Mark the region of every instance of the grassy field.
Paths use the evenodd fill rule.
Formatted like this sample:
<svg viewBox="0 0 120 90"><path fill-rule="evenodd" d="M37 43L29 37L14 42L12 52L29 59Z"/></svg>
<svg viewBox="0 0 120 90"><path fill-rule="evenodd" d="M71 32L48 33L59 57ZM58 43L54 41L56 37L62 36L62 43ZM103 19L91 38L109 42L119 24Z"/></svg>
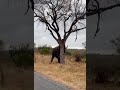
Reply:
<svg viewBox="0 0 120 90"><path fill-rule="evenodd" d="M39 53L35 53L35 57L34 70L39 73L44 75L53 80L64 84L68 86L73 90L86 90L86 63L84 62L76 62L73 60L75 59L70 56L65 56L65 63L66 61L65 65L62 65L57 63L57 59L54 59L54 61L51 65L50 63L51 55L40 55Z"/></svg>

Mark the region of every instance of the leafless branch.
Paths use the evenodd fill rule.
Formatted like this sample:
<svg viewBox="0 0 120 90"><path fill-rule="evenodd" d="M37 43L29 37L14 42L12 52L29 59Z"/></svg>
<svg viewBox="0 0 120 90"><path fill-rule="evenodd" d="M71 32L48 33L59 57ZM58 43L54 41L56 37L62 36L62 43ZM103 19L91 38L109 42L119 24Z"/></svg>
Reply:
<svg viewBox="0 0 120 90"><path fill-rule="evenodd" d="M73 0L55 0L57 1L53 0L40 0L38 4L40 5L36 6L34 10L35 10L35 17L39 18L39 20L43 23L45 23L48 30L56 41L60 40L64 40L66 41L70 34L74 32L78 32L79 31L83 29L81 28L80 30L80 26L81 27L85 26L78 21L83 20L84 20L86 15L86 11L85 6L82 5L82 0L74 0L74 3ZM62 22L63 24L64 33L64 37L62 38L59 31L61 26L58 25L60 25L59 22ZM67 22L70 22L71 21L72 23L69 28L66 28L67 24ZM56 34L58 38L56 38L56 36L52 33L55 32L55 34ZM73 31L73 27L76 26L76 27ZM75 5L74 7L72 6ZM78 27L79 26L79 29Z"/></svg>
<svg viewBox="0 0 120 90"><path fill-rule="evenodd" d="M34 10L34 0L28 0L27 4L28 6L26 11L25 14L27 14L30 8L33 10Z"/></svg>

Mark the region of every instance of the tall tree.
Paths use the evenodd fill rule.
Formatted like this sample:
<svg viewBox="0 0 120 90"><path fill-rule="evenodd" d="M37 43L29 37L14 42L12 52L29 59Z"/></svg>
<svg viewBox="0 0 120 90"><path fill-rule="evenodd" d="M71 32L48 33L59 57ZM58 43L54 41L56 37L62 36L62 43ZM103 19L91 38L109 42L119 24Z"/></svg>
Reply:
<svg viewBox="0 0 120 90"><path fill-rule="evenodd" d="M89 16L98 15L98 19L96 31L94 35L95 38L100 29L99 25L100 23L101 18L101 14L106 11L110 10L117 7L120 7L120 0L109 0L111 1L107 0L86 0L86 16ZM36 3L40 0L28 0L28 5L31 1L32 8L34 5L34 3ZM28 7L30 8L29 4Z"/></svg>
<svg viewBox="0 0 120 90"><path fill-rule="evenodd" d="M86 4L81 0L38 0L40 1L36 3L38 4L35 4L34 8L35 14L34 14L36 19L45 24L46 25L46 29L49 31L52 36L57 42L60 47L60 63L65 63L64 58L64 52L65 46L64 48L66 41L71 34L75 32L76 32L76 38L77 40L77 35L78 31L82 30L86 28L86 26L84 22L86 17ZM61 32L64 32L64 35L61 34ZM70 24L67 23L69 22ZM63 28L60 27L62 26Z"/></svg>
<svg viewBox="0 0 120 90"><path fill-rule="evenodd" d="M109 0L111 1L107 0L87 0L86 5L86 12L84 10L84 12L82 19L79 20L82 20L86 18L84 18L83 17L85 17L85 13L86 15L87 16L98 15L98 21L96 31L94 36L96 36L100 29L99 24L100 24L101 14L104 12L117 7L120 7L120 0ZM56 11L56 8L58 8L59 5L60 10L62 10L61 7L62 9L65 4L63 6L60 2L60 0L52 1L54 0L40 0L42 1L38 0L28 0L28 9L29 7L30 9L30 5L29 5L30 3L33 8L35 2L35 8L36 8L36 4L37 6L40 5L39 7L40 8L35 9L35 11L38 10L36 11L40 13L38 14L39 13L35 13L35 17L37 17L40 19L37 19L43 22L46 22L46 19L45 19L43 14L43 17L39 17L39 14L41 14L42 16L41 10L42 12L46 10L44 10L41 8L47 5L47 7L51 7L48 10L54 11L54 8ZM67 4L65 5L68 6L66 9L65 7L65 11L66 11L69 6L70 5L71 7L72 5L74 6L78 6L81 5L76 3L76 5L74 4L72 4L75 2L73 1L77 2L81 1L82 3L82 0L66 0L61 0L61 2L63 1L67 2L68 1L69 3L69 5ZM51 30L50 31L51 27L50 28L49 24L46 24L47 28L51 33L54 38L56 38ZM69 11L67 15L68 17L67 16L68 20L71 16L72 18L72 15L75 16L75 13L73 12L74 13L69 16ZM44 13L46 17L46 14L50 17L52 18L54 17L51 17L51 13ZM53 22L53 26L52 29L55 26L56 27L55 23L57 22ZM55 5L53 3L53 2L59 2ZM78 7L77 10L76 9L74 9L75 11L79 11ZM64 15L60 14L63 15L60 17L64 17L66 15L62 14ZM59 39L54 39L58 42ZM67 31L67 33L69 33L72 31ZM65 41L68 39L63 39L63 41ZM28 12L29 9L26 11ZM78 30L73 31L75 32ZM72 11L73 9L73 7L72 7ZM63 21L66 22L66 20ZM73 26L77 27L74 25L73 25ZM69 36L69 34L66 35ZM57 4L58 6L56 7ZM56 16L55 13L54 15ZM72 3L71 5L71 1ZM63 10L64 12L64 9Z"/></svg>

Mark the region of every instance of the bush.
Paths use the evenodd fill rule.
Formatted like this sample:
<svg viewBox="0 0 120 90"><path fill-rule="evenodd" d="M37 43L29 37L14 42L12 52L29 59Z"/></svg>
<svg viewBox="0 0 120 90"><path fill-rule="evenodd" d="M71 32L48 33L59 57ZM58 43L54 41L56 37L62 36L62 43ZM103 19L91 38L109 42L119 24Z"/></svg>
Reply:
<svg viewBox="0 0 120 90"><path fill-rule="evenodd" d="M74 57L76 62L78 62L82 60L81 56L79 52L77 52L72 56Z"/></svg>
<svg viewBox="0 0 120 90"><path fill-rule="evenodd" d="M38 49L40 53L41 54L46 55L51 53L51 47L46 45L42 46L39 46Z"/></svg>
<svg viewBox="0 0 120 90"><path fill-rule="evenodd" d="M33 55L32 55L29 53L23 53L19 54L16 54L14 57L14 64L15 62L16 66L20 67L22 66L26 67L25 66L33 65L34 61L33 60Z"/></svg>
<svg viewBox="0 0 120 90"><path fill-rule="evenodd" d="M34 65L34 55L33 50L30 50L29 45L30 44L26 44L24 45L20 45L19 47L11 46L11 50L9 52L11 57L13 61L16 65L16 66L21 67L23 66L24 67L33 65L32 66Z"/></svg>
<svg viewBox="0 0 120 90"><path fill-rule="evenodd" d="M49 54L50 54L50 52L48 48L41 48L40 50L40 54L46 54L44 55Z"/></svg>

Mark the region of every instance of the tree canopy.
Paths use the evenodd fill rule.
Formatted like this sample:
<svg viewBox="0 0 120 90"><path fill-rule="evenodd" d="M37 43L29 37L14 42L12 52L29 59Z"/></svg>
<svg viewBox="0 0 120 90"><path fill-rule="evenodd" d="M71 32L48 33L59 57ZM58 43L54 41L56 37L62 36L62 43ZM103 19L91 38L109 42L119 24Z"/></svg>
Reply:
<svg viewBox="0 0 120 90"><path fill-rule="evenodd" d="M94 36L96 36L100 29L99 25L100 23L101 18L101 14L106 11L110 10L117 7L120 7L120 0L86 0L86 7L86 16L89 16L98 15L98 21L96 31ZM28 9L29 7L30 8L30 4L31 4L33 11L34 9L33 10L34 4L35 2L35 4L39 2L41 0L28 0ZM77 1L79 0L68 0L69 1ZM80 0L79 1L83 1L81 2L85 1L85 0ZM49 1L49 0L45 0L48 1ZM27 10L28 11L30 9ZM50 0L51 1L53 0Z"/></svg>

